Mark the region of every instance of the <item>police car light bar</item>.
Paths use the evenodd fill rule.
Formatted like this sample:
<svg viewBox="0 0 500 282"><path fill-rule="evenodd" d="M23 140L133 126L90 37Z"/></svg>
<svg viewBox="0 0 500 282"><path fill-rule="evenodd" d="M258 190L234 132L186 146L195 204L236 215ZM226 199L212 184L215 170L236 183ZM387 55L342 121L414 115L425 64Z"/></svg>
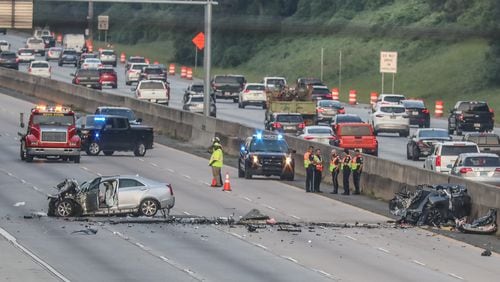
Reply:
<svg viewBox="0 0 500 282"><path fill-rule="evenodd" d="M71 111L72 110L68 107L64 107L61 105L52 106L42 105L38 105L32 110L35 110L41 112L50 112L67 113Z"/></svg>

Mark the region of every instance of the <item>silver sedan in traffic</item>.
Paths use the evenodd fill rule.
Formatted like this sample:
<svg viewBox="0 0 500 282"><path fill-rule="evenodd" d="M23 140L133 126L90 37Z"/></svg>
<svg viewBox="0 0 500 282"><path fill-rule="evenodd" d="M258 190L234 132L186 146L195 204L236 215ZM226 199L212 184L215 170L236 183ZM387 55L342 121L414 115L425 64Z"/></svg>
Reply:
<svg viewBox="0 0 500 282"><path fill-rule="evenodd" d="M137 175L122 175L114 176L98 177L88 182L85 182L80 185L73 179L67 179L57 185L59 192L57 195L50 196L48 215L64 217L87 215L105 215L128 214L142 215L150 217L154 216L159 210L164 211L169 211L175 204L175 199L171 185L142 177Z"/></svg>
<svg viewBox="0 0 500 282"><path fill-rule="evenodd" d="M498 155L489 153L464 153L459 155L453 166L451 170L451 174L456 176L465 178L474 181L476 181L494 185L500 185L500 159Z"/></svg>

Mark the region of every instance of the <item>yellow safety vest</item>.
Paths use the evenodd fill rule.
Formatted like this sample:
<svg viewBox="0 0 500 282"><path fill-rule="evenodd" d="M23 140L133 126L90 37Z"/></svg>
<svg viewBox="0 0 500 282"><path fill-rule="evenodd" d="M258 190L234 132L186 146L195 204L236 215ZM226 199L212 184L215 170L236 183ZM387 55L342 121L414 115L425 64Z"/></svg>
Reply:
<svg viewBox="0 0 500 282"><path fill-rule="evenodd" d="M334 158L330 160L329 171L332 172L337 168L337 166L336 162L338 161L339 157L338 156L334 157Z"/></svg>
<svg viewBox="0 0 500 282"><path fill-rule="evenodd" d="M316 169L316 170L321 171L323 171L323 167L322 160L316 155L313 156L313 161L315 165Z"/></svg>
<svg viewBox="0 0 500 282"><path fill-rule="evenodd" d="M355 156L352 160L351 166L351 170L355 170L360 169L358 168L362 165L360 164L358 164L357 161L359 157L357 156Z"/></svg>
<svg viewBox="0 0 500 282"><path fill-rule="evenodd" d="M223 153L221 149L219 148L213 151L213 152L210 159L209 164L214 167L222 168L223 164Z"/></svg>
<svg viewBox="0 0 500 282"><path fill-rule="evenodd" d="M311 162L310 163L309 157L310 159L310 155L311 153L310 152L306 152L304 155L304 167L307 169L309 166Z"/></svg>

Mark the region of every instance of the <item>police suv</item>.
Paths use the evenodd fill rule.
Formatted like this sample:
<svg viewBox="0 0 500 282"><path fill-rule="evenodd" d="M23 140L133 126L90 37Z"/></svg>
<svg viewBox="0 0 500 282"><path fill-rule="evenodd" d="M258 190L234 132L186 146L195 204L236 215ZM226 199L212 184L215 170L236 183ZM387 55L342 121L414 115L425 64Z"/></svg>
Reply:
<svg viewBox="0 0 500 282"><path fill-rule="evenodd" d="M294 150L289 149L288 144L281 134L280 135L264 134L259 133L247 138L241 146L238 164L238 176L241 178L251 179L253 175L259 175L270 176L272 175L279 176L281 180L294 180L294 171L295 165L293 157Z"/></svg>

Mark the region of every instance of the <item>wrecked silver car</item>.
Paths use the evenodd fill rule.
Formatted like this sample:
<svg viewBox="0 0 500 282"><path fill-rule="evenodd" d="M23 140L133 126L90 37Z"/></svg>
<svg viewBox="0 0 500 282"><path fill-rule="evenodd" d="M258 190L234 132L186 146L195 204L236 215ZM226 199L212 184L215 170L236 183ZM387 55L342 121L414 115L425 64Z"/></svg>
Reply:
<svg viewBox="0 0 500 282"><path fill-rule="evenodd" d="M93 215L112 215L125 214L142 215L150 217L154 216L160 209L165 215L165 209L168 215L170 210L175 204L175 199L171 185L167 183L162 183L139 176L133 176L125 175L123 176L116 176L98 177L92 180L79 185L77 181L73 179L66 179L55 187L60 191L55 195L49 196L49 204L48 215L62 217Z"/></svg>

